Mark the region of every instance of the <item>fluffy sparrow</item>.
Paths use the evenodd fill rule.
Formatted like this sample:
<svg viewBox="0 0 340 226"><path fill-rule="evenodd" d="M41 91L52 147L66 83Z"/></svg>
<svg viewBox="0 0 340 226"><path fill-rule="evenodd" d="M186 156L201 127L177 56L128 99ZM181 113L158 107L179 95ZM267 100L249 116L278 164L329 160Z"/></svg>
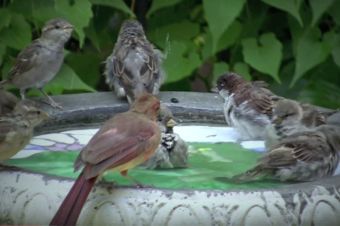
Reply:
<svg viewBox="0 0 340 226"><path fill-rule="evenodd" d="M220 76L217 82L217 88L219 93L224 99L224 113L227 124L239 131L243 140L256 139L265 139L265 132L264 128L271 122L272 110L274 104L280 97L276 96L269 90L257 84L254 84L245 80L237 74L233 73L228 73Z"/></svg>
<svg viewBox="0 0 340 226"><path fill-rule="evenodd" d="M52 98L47 95L43 88L49 81L53 79L61 67L64 59L64 45L70 37L73 30L73 26L70 23L63 19L52 19L45 24L42 30L42 33L40 37L32 42L29 46L22 50L17 57L15 62L9 73L7 80L2 81L0 84L10 83L20 89L20 94L22 99L25 99L26 90L30 88L38 88L48 99L49 104L55 107L60 107Z"/></svg>
<svg viewBox="0 0 340 226"><path fill-rule="evenodd" d="M281 139L279 143L275 145L259 159L258 163L255 167L240 175L235 176L234 180L238 182L256 180L262 178L268 178L283 181L310 181L333 175L339 161L340 141L340 127L329 125L321 125L312 131L308 131L295 133L290 136Z"/></svg>
<svg viewBox="0 0 340 226"><path fill-rule="evenodd" d="M44 120L49 116L46 113L32 106L24 104L21 104L16 107L14 111L7 115L0 118L0 161L7 160L25 147L29 142L32 137L34 127L40 124Z"/></svg>
<svg viewBox="0 0 340 226"><path fill-rule="evenodd" d="M106 83L112 88L113 88L117 96L122 97L127 96L129 103L132 103L135 98L141 93L146 92L156 95L159 93L159 89L164 80L165 75L161 66L163 58L162 53L153 46L146 38L142 25L136 20L126 20L123 24L120 30L117 41L115 45L112 53L106 60L105 70L104 74L106 78Z"/></svg>

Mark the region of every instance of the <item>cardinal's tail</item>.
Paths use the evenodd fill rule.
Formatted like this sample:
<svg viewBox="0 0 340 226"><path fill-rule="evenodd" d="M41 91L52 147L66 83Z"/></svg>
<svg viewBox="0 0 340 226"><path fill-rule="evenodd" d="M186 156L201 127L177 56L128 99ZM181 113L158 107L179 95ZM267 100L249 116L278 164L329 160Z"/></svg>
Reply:
<svg viewBox="0 0 340 226"><path fill-rule="evenodd" d="M96 177L88 179L85 178L83 171L79 176L72 187L70 191L64 200L49 225L75 225L85 202L96 181Z"/></svg>

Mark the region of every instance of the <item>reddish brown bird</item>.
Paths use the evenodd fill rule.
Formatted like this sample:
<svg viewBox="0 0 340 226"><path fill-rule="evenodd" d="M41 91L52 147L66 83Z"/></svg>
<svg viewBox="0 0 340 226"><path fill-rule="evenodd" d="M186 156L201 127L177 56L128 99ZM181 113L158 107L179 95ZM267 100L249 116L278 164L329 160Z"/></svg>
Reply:
<svg viewBox="0 0 340 226"><path fill-rule="evenodd" d="M161 136L158 124L156 122L160 107L160 102L156 97L150 94L145 94L136 99L128 112L118 114L106 122L81 151L76 161L74 166L77 171L81 166L85 166L66 197L49 225L75 225L79 215L88 195L95 183L97 178L106 170L112 170L120 172L122 176L127 176L127 171L132 168L142 163L152 156L160 143Z"/></svg>

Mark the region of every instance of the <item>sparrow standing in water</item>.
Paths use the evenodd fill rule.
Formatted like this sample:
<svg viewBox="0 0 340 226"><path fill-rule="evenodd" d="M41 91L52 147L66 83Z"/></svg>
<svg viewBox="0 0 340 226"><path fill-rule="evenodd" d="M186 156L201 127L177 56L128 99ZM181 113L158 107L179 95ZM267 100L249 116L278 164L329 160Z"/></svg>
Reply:
<svg viewBox="0 0 340 226"><path fill-rule="evenodd" d="M243 140L260 139L265 139L265 127L270 124L272 113L273 105L280 97L276 96L269 90L265 88L247 81L237 74L233 73L228 73L220 76L217 82L217 86L219 93L225 100L224 107L224 114L228 125L233 127L239 131Z"/></svg>
<svg viewBox="0 0 340 226"><path fill-rule="evenodd" d="M17 106L20 104L20 107L16 107L14 111L5 116L0 117L0 161L6 160L10 158L25 147L28 144L32 137L34 128L38 125L44 120L48 118L48 115L44 112L32 106L24 104L19 103Z"/></svg>
<svg viewBox="0 0 340 226"><path fill-rule="evenodd" d="M12 84L20 89L21 99L25 99L26 90L32 88L36 88L40 90L44 96L48 98L49 104L54 107L60 107L52 98L47 95L43 88L49 81L53 79L60 69L64 59L64 45L70 37L73 30L73 26L70 23L63 19L52 19L44 25L41 36L35 40L27 47L19 53L13 66L9 72L7 80L1 81L0 86L6 83Z"/></svg>
<svg viewBox="0 0 340 226"><path fill-rule="evenodd" d="M170 109L166 108L163 108L160 115L161 140L161 143L154 155L147 161L142 165L149 169L154 169L159 168L163 169L170 168L183 168L187 167L188 159L188 147L184 140L177 134L173 132L173 127L177 124Z"/></svg>
<svg viewBox="0 0 340 226"><path fill-rule="evenodd" d="M118 114L104 123L104 124L83 149L76 160L74 165L76 170L83 168L81 173L50 223L50 225L75 225L82 208L88 196L98 177L107 170L119 171L123 176L127 176L128 170L144 162L153 155L160 143L161 137L159 127L156 121L159 113L160 102L154 95L146 94L137 98L128 112Z"/></svg>
<svg viewBox="0 0 340 226"><path fill-rule="evenodd" d="M19 101L17 97L11 93L0 88L0 116L2 116L11 112L12 112L15 106L18 102Z"/></svg>
<svg viewBox="0 0 340 226"><path fill-rule="evenodd" d="M268 178L283 181L311 181L333 175L339 161L340 141L340 127L329 125L322 125L311 131L299 132L285 138L281 139L279 143L275 145L259 159L258 163L255 167L240 175L235 176L233 179L237 182L251 181L263 178Z"/></svg>
<svg viewBox="0 0 340 226"><path fill-rule="evenodd" d="M126 20L123 24L120 30L118 38L111 55L106 60L105 70L104 74L106 78L106 82L115 92L118 97L122 97L127 96L128 102L131 103L134 101L135 97L140 95L140 93L146 92L155 95L159 94L159 89L165 78L164 72L161 65L162 63L163 57L162 53L153 46L146 38L142 25L136 20Z"/></svg>

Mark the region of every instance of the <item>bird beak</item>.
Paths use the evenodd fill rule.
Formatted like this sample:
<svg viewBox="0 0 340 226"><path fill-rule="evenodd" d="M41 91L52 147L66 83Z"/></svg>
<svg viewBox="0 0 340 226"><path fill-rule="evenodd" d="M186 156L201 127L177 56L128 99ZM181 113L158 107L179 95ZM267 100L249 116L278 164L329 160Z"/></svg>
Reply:
<svg viewBox="0 0 340 226"><path fill-rule="evenodd" d="M211 92L216 93L220 92L219 91L216 85L215 87L213 87L211 88Z"/></svg>
<svg viewBox="0 0 340 226"><path fill-rule="evenodd" d="M282 123L283 119L280 117L274 117L272 121L274 124L278 125Z"/></svg>
<svg viewBox="0 0 340 226"><path fill-rule="evenodd" d="M174 119L171 119L166 123L166 127L173 127L177 125L177 123Z"/></svg>
<svg viewBox="0 0 340 226"><path fill-rule="evenodd" d="M74 26L70 24L69 25L65 25L63 28L63 30L70 30L74 29Z"/></svg>
<svg viewBox="0 0 340 226"><path fill-rule="evenodd" d="M41 114L42 119L46 120L46 119L50 118L50 115L46 112L42 111Z"/></svg>

